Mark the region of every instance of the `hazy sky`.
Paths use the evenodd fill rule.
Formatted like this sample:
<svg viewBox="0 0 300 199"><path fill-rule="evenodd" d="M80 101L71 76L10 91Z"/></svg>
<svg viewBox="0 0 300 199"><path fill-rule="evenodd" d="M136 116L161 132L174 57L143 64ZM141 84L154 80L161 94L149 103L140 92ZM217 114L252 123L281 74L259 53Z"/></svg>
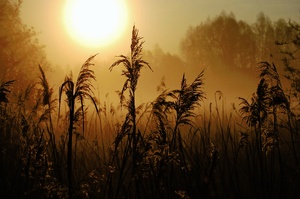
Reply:
<svg viewBox="0 0 300 199"><path fill-rule="evenodd" d="M46 52L49 59L54 65L67 65L81 62L91 55L96 53L100 53L100 57L114 56L120 54L126 54L129 50L132 27L134 23L140 31L140 36L144 37L145 42L145 48L151 49L157 44L165 51L172 53L179 53L179 47L180 41L184 36L189 26L194 26L204 21L209 17L214 17L218 15L223 11L228 13L233 12L238 20L244 20L251 23L255 21L259 12L263 12L273 20L281 18L294 20L299 22L300 18L300 0L193 0L125 0L128 16L127 29L123 35L112 45L104 48L88 48L79 44L71 38L66 31L63 21L63 16L66 0L24 0L21 11L21 16L24 23L33 28L39 33L38 37L41 43L46 46Z"/></svg>

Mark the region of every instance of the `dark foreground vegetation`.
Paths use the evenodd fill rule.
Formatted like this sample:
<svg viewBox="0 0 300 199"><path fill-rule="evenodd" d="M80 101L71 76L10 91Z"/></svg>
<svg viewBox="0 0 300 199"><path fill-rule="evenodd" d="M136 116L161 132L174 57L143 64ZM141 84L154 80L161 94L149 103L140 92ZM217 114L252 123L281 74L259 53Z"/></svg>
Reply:
<svg viewBox="0 0 300 199"><path fill-rule="evenodd" d="M300 166L299 75L300 26L290 23L289 27L294 33L290 40L277 41L277 45L283 55L280 61L284 74L279 74L275 63L261 60L257 65L257 88L250 99L239 98L240 103L227 110L222 91L215 91L214 103L207 104L206 100L204 79L205 71L199 72L192 80L188 80L184 74L176 89L166 89L163 81L158 87L159 94L154 101L137 105L136 92L142 69L152 71L152 66L142 58L143 40L133 26L129 57L121 54L109 69L114 73L116 67L122 67L121 74L125 79L122 88L119 92L120 105L117 109L95 98L93 60L96 55L89 57L83 64L77 76L67 75L57 91L49 84L43 65L39 66L36 81L29 85L22 91L16 92L14 85L20 84L17 79L0 82L0 198L165 198L300 198ZM288 86L284 87L282 81L283 77Z"/></svg>

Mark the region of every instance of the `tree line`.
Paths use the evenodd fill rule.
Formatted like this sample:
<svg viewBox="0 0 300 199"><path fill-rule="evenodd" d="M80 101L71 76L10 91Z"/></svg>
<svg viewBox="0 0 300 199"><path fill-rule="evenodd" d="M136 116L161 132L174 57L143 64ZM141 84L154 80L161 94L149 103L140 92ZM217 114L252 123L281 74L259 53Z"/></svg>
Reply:
<svg viewBox="0 0 300 199"><path fill-rule="evenodd" d="M282 50L288 50L286 45L284 49L280 48L280 44L293 40L297 34L297 29L292 27L299 26L297 22L288 21L284 19L279 19L276 21L271 21L271 19L263 13L258 14L256 22L252 24L245 21L236 19L233 13L228 13L222 12L221 14L213 18L209 18L205 21L194 27L190 27L187 31L186 35L181 42L181 49L182 55L186 61L195 67L200 66L205 67L209 67L216 71L224 69L228 70L245 69L256 69L258 62L273 59L278 60L282 59Z"/></svg>

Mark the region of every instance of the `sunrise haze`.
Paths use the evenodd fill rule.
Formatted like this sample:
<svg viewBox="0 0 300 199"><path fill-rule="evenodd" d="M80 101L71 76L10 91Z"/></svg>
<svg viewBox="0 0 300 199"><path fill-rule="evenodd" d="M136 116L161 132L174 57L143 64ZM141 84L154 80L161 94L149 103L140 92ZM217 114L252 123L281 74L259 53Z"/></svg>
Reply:
<svg viewBox="0 0 300 199"><path fill-rule="evenodd" d="M89 48L80 44L74 40L68 34L64 22L64 15L66 0L53 0L49 1L43 0L39 1L31 0L25 0L22 5L21 10L21 16L24 23L33 28L39 33L38 37L41 43L45 45L48 58L54 64L65 65L80 61L91 54L98 53L110 56L128 52L128 47L130 43L130 32L133 25L135 24L146 41L145 46L146 49L151 49L157 44L165 51L176 54L180 53L180 40L184 37L188 27L197 25L204 21L208 18L212 18L224 11L228 13L232 12L236 17L237 20L244 20L250 23L255 22L258 14L262 12L273 20L278 20L279 18L288 19L299 21L300 13L300 1L296 0L263 0L265 1L257 0L250 1L244 0L214 0L210 1L200 0L190 0L186 1L180 0L153 0L149 1L145 0L123 0L124 4L127 10L128 18L125 31L111 46L99 47L94 46Z"/></svg>

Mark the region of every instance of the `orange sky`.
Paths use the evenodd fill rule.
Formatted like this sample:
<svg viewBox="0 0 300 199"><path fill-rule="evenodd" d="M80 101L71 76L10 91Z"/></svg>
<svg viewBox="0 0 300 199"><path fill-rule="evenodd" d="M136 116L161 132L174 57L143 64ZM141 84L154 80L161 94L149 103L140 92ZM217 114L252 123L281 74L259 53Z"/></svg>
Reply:
<svg viewBox="0 0 300 199"><path fill-rule="evenodd" d="M250 23L255 23L258 13L262 12L274 21L280 18L289 19L300 22L300 0L187 0L124 0L127 8L128 18L127 29L123 35L110 46L104 47L89 48L81 45L70 37L65 28L63 17L66 0L24 0L21 10L21 16L24 23L36 30L40 43L44 45L48 59L53 66L63 69L64 71L61 77L55 76L56 79L62 81L65 75L71 70L76 73L76 67L80 66L89 56L99 53L95 60L103 63L96 64L98 69L96 73L99 92L102 98L107 93L111 93L111 99L118 100L114 91L121 89L123 78L120 78L121 72L116 69L110 73L108 69L115 59L115 55L128 54L130 50L131 36L132 26L135 24L138 29L140 34L145 40L144 49L152 50L157 45L164 51L179 55L180 51L180 43L183 38L189 26L196 26L210 17L213 18L219 15L224 11L229 14L231 11L235 15L237 20L244 20ZM206 71L205 77L210 87L206 86L205 91L210 99L213 99L214 92L219 89L223 91L227 97L228 102L232 102L238 96L248 97L255 89L256 81L252 80L245 80L243 88L234 90L221 87L227 80L219 82ZM144 70L140 83L148 92L138 94L138 99L144 102L152 99L155 94L156 87L164 74L153 73L148 70ZM171 80L179 83L175 85L170 85L167 78L167 86L172 88L179 85L182 75L176 76L172 72ZM188 76L190 82L196 76ZM249 87L245 88L246 83ZM154 68L156 67L149 63Z"/></svg>
<svg viewBox="0 0 300 199"><path fill-rule="evenodd" d="M103 48L88 48L81 45L76 42L67 34L63 21L63 16L65 0L24 0L21 11L21 16L24 23L33 28L39 33L39 41L46 46L46 54L53 65L68 65L81 62L91 55L96 53L100 53L100 57L114 56L120 54L125 54L129 51L129 47L131 35L129 34L134 23L140 31L140 35L146 40L144 47L151 50L157 44L165 51L178 54L180 41L184 36L186 31L189 26L198 24L210 17L214 17L224 11L228 13L233 12L238 20L245 20L251 23L255 21L258 13L263 12L273 20L280 18L289 19L299 21L300 15L300 0L206 0L125 0L128 10L128 29L125 34L121 37L111 46Z"/></svg>

